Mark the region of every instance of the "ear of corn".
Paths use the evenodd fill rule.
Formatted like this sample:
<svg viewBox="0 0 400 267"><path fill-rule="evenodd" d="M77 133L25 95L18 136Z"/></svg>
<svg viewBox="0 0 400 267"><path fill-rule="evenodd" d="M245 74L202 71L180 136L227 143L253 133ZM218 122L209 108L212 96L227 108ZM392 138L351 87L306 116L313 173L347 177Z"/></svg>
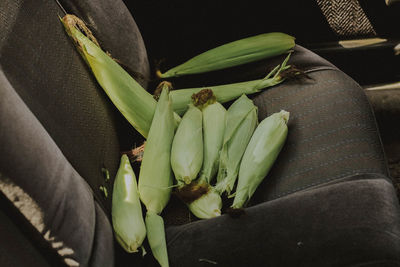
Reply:
<svg viewBox="0 0 400 267"><path fill-rule="evenodd" d="M190 200L185 202L192 213L197 217L202 219L212 218L221 215L222 201L220 196L210 184L218 169L219 156L219 152L222 145L225 122L225 116L226 110L220 103L216 102L215 97L210 89L205 89L194 95L192 97L194 105L200 108L203 115L202 117L204 144L203 149L203 163L199 178L190 184L179 188L177 192L181 193L183 189L185 193L188 193Z"/></svg>
<svg viewBox="0 0 400 267"><path fill-rule="evenodd" d="M210 185L209 188L208 192L204 194L199 198L190 203L188 203L188 207L189 209L197 218L202 219L207 219L216 217L221 215L222 204L222 200L219 193L212 187Z"/></svg>
<svg viewBox="0 0 400 267"><path fill-rule="evenodd" d="M229 194L232 190L236 180L238 173L240 161L257 124L257 108L253 103L246 95L243 95L233 103L228 110L226 116L224 139L222 149L220 155L220 160L217 181L216 190L222 194L225 190Z"/></svg>
<svg viewBox="0 0 400 267"><path fill-rule="evenodd" d="M171 165L174 173L179 185L189 184L197 177L203 162L203 145L202 122L202 112L197 107L190 105L189 109L182 118L175 135L172 146L171 155Z"/></svg>
<svg viewBox="0 0 400 267"><path fill-rule="evenodd" d="M80 53L91 69L97 81L104 90L112 102L135 129L146 138L151 124L155 109L156 103L151 94L149 93L139 84L117 63L109 56L97 45L90 40L77 29L74 22L81 20L72 15L66 15L62 20L64 26L68 34L75 42ZM178 123L181 117L175 115ZM80 25L84 25L82 21Z"/></svg>
<svg viewBox="0 0 400 267"><path fill-rule="evenodd" d="M145 218L146 226L148 232L147 236L153 255L159 263L161 267L169 267L167 249L165 235L164 222L162 217L152 212L148 211Z"/></svg>
<svg viewBox="0 0 400 267"><path fill-rule="evenodd" d="M204 142L203 163L200 175L199 182L205 182L209 185L218 171L219 157L219 153L222 146L224 134L226 109L221 104L215 100L212 90L208 89L204 89L198 93L193 95L194 102L201 107L203 122L203 144Z"/></svg>
<svg viewBox="0 0 400 267"><path fill-rule="evenodd" d="M157 73L162 78L176 77L184 75L208 72L240 65L271 57L279 55L287 52L294 47L295 44L294 37L288 35L283 33L275 32L271 33L266 33L246 38L223 45L207 51L191 59L184 63L169 70L164 73Z"/></svg>
<svg viewBox="0 0 400 267"><path fill-rule="evenodd" d="M238 183L232 208L241 208L252 196L258 186L267 174L278 156L286 140L288 130L287 126L287 122L289 118L289 113L285 111L281 111L281 112L273 114L262 121L255 131L247 147L240 165Z"/></svg>
<svg viewBox="0 0 400 267"><path fill-rule="evenodd" d="M143 241L146 236L146 229L142 213L141 205L139 197L136 179L135 175L130 164L127 155L122 155L120 164L114 183L112 201L112 222L116 238L120 245L128 252L137 252Z"/></svg>
<svg viewBox="0 0 400 267"><path fill-rule="evenodd" d="M159 100L157 104L145 148L139 176L139 190L140 198L146 208L146 224L148 240L154 256L161 266L168 266L168 259L163 220L159 215L167 204L170 198L173 183L173 179L170 162L171 147L175 129L173 115L172 106L169 99L169 84L165 83Z"/></svg>
<svg viewBox="0 0 400 267"><path fill-rule="evenodd" d="M204 89L211 89L215 96L217 101L221 103L225 103L233 100L239 97L243 94L247 95L252 94L259 92L263 89L271 87L281 83L286 79L281 76L282 71L286 70L291 67L287 63L290 57L290 53L285 59L282 64L275 67L267 76L262 79L236 83L221 85L199 88L194 88L180 89L172 91L171 92L172 101L174 110L177 114L182 115L186 111L192 95L198 93Z"/></svg>
<svg viewBox="0 0 400 267"><path fill-rule="evenodd" d="M154 116L153 121L146 144L141 165L139 177L139 188L140 198L148 210L159 214L169 201L173 180L170 163L171 147L174 134L174 122L172 108L169 98L168 91L168 84L166 84L161 94Z"/></svg>

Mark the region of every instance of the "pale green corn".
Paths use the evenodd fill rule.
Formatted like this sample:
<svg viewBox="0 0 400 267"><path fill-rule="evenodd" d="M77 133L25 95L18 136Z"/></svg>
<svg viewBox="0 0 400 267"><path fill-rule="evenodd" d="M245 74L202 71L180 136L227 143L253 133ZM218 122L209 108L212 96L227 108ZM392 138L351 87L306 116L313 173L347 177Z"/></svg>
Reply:
<svg viewBox="0 0 400 267"><path fill-rule="evenodd" d="M158 73L158 77L163 78L176 77L184 75L208 72L240 65L271 57L279 55L287 52L295 46L295 38L286 34L278 32L273 32L254 36L228 43L207 51L163 73Z"/></svg>
<svg viewBox="0 0 400 267"><path fill-rule="evenodd" d="M202 108L203 120L203 141L204 145L203 156L203 163L201 171L199 180L211 184L212 179L214 178L218 170L219 160L219 153L221 149L224 137L225 121L226 110L220 103L215 101Z"/></svg>
<svg viewBox="0 0 400 267"><path fill-rule="evenodd" d="M281 72L291 67L287 63L290 57L290 53L285 59L282 64L275 67L267 76L262 79L260 79L249 81L220 85L208 87L180 89L171 91L172 102L174 111L181 116L186 111L191 100L192 95L199 92L204 89L211 89L213 92L218 102L223 103L234 100L239 97L243 94L247 95L252 94L259 92L263 89L271 87L281 83L286 79L281 76Z"/></svg>
<svg viewBox="0 0 400 267"><path fill-rule="evenodd" d="M279 154L285 142L288 131L287 123L289 118L289 112L285 111L280 111L279 113L275 113L263 120L256 129L247 147L240 165L238 183L232 208L242 208L252 196L258 186L265 177L271 168Z"/></svg>
<svg viewBox="0 0 400 267"><path fill-rule="evenodd" d="M82 56L89 66L98 82L116 107L135 129L146 138L148 134L156 106L156 102L151 94L149 93L139 84L117 63L99 47L77 29L74 23L78 18L72 15L67 15L60 21L62 21L67 33L75 42ZM179 122L180 118L177 114L174 118Z"/></svg>
<svg viewBox="0 0 400 267"><path fill-rule="evenodd" d="M168 88L164 87L155 112L152 125L150 129L148 138L145 147L139 175L139 188L140 198L148 210L159 214L169 201L173 179L170 162L171 148L174 135L174 122L172 108L168 93Z"/></svg>
<svg viewBox="0 0 400 267"><path fill-rule="evenodd" d="M238 174L240 161L251 137L258 123L257 116L257 108L252 101L245 95L243 95L235 101L228 109L226 117L224 139L220 155L220 159L216 189L220 193L227 192L229 195L232 190Z"/></svg>
<svg viewBox="0 0 400 267"><path fill-rule="evenodd" d="M167 249L165 235L164 222L162 217L155 213L148 211L146 214L145 221L147 229L147 238L153 255L160 265L162 267L169 267Z"/></svg>
<svg viewBox="0 0 400 267"><path fill-rule="evenodd" d="M188 184L196 178L201 168L203 161L203 145L202 122L202 112L196 107L191 104L188 110L183 117L178 127L173 141L171 153L171 165L174 173L179 185Z"/></svg>
<svg viewBox="0 0 400 267"><path fill-rule="evenodd" d="M187 205L189 209L197 218L202 219L207 219L216 217L221 215L222 204L222 200L220 195L214 188L210 186L208 192L192 202Z"/></svg>
<svg viewBox="0 0 400 267"><path fill-rule="evenodd" d="M143 241L146 236L146 229L143 217L136 179L136 177L133 171L127 156L123 154L120 164L114 183L112 201L112 223L116 239L123 248L128 252L137 252L139 247L141 247Z"/></svg>
<svg viewBox="0 0 400 267"><path fill-rule="evenodd" d="M173 183L173 179L170 162L170 156L173 137L175 128L172 107L169 97L169 91L168 84L165 84L155 110L154 116L144 151L139 177L139 192L140 198L147 210L145 223L146 222L147 233L150 246L155 257L162 266L168 266L168 257L165 237L164 230L164 224L162 219L159 215L167 204L170 198Z"/></svg>
<svg viewBox="0 0 400 267"><path fill-rule="evenodd" d="M204 89L192 97L196 106L197 106L201 109L203 116L203 144L204 142L203 163L200 173L200 177L195 182L208 189L207 192L187 205L190 210L197 218L204 219L212 218L221 215L222 201L221 197L210 184L212 180L215 176L218 170L219 158L219 153L222 145L224 134L226 109L221 104L217 102L211 90Z"/></svg>

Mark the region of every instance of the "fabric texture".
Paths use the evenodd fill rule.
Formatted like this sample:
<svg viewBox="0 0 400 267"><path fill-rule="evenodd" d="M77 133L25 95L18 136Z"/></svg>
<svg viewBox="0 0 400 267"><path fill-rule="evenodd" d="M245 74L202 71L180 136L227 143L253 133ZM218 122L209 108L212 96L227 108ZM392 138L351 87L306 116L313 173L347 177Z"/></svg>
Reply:
<svg viewBox="0 0 400 267"><path fill-rule="evenodd" d="M98 187L105 186L111 193L113 184L104 183L103 167L108 169L112 178L115 174L119 163L120 151L132 148L135 140L139 140L136 145L140 145L140 140L134 129L122 116L99 86L77 51L72 42L66 34L58 16L63 16L63 12L54 1L21 1L1 1L0 10L8 10L0 14L1 27L0 62L2 68L9 81L25 103L46 129L71 164L89 184L93 190L96 199L106 212L110 215L111 199L104 197ZM145 69L147 57L143 51L138 50L135 56L141 65ZM131 43L127 52L132 53L136 43ZM132 18L126 15L120 17L125 19L132 24ZM129 53L125 58L134 61ZM109 47L113 47L112 38L110 38ZM122 59L123 52L117 56ZM115 44L122 44L117 39ZM115 5L115 13L119 10ZM133 27L130 32L135 32ZM122 20L118 24L124 24Z"/></svg>
<svg viewBox="0 0 400 267"><path fill-rule="evenodd" d="M234 266L383 266L400 266L400 217L398 201L392 184L380 175L366 179L360 174L355 180L295 193L275 200L266 202L246 209L246 214L236 220L227 215L167 229L168 250L171 266Z"/></svg>
<svg viewBox="0 0 400 267"><path fill-rule="evenodd" d="M0 71L0 135L2 156L0 160L0 168L2 175L2 190L9 200L15 204L26 218L42 236L58 253L69 266L87 266L89 262L94 247L95 234L95 227L102 229L104 224L109 228L109 222L103 218L104 214L96 216L93 192L88 185L69 163L47 132L15 92L2 73ZM28 201L33 203L18 203L21 199L21 194L15 195L16 188L22 191ZM101 240L102 235L111 236L111 231L104 230L97 234L96 240ZM28 205L36 210L34 213L24 213L24 205ZM15 185L9 194L6 185ZM113 252L110 248L107 253L112 257ZM111 243L106 243L106 247L112 248Z"/></svg>
<svg viewBox="0 0 400 267"><path fill-rule="evenodd" d="M7 206L6 204L8 201L0 191L0 234L1 238L0 247L0 266L5 267L25 266L40 267L49 267L56 264L59 266L65 266L61 260L51 261L51 250L48 248L49 253L44 256L38 247L37 239L29 239L26 231L29 229L30 223L23 224L18 221L18 227L14 216L10 217L13 212L10 210L14 207L11 205ZM20 226L24 226L24 232Z"/></svg>
<svg viewBox="0 0 400 267"><path fill-rule="evenodd" d="M358 0L345 1L341 0L317 0L317 2L333 31L342 38L358 36L376 36L376 32L372 25L367 16L364 12Z"/></svg>
<svg viewBox="0 0 400 267"><path fill-rule="evenodd" d="M165 219L168 249L171 266L204 266L217 264L223 266L400 266L400 210L393 186L387 176L387 168L373 113L363 91L352 79L328 62L300 46L296 46L290 62L306 73L310 79L288 81L251 97L259 108L259 120L282 109L290 112L289 135L283 150L267 178L260 186L242 217L234 219L226 215L210 220L194 221L185 206L173 196L163 215ZM150 253L144 258L137 254L126 254L113 238L110 214L112 183L119 163L120 151L140 144L141 140L104 94L64 31L58 17L64 13L55 1L0 1L0 188L4 196L0 200L14 206L32 227L23 233L45 259L34 256L25 262L50 262L49 257L35 240L38 236L59 255L61 261L70 266L152 266L156 264ZM104 48L135 72L146 75L148 61L141 36L132 18L121 1L60 1L65 10L81 16L94 30ZM229 82L263 77L270 69L283 61L283 56L215 73L173 81L177 89L193 84L202 85ZM186 52L167 38L162 42L156 42L169 34L167 23L149 35L149 27L155 29L147 18L145 39L157 57L174 46L176 54L188 55L203 45L199 44ZM22 230L11 213L1 219L9 229ZM235 33L212 41L211 46L237 36L235 28ZM98 188L106 185L110 196L106 199ZM106 182L101 169L109 169L111 180ZM8 251L18 258L18 252L12 248ZM142 22L145 13L139 13ZM159 30L165 33L157 37ZM145 248L150 251L146 241Z"/></svg>

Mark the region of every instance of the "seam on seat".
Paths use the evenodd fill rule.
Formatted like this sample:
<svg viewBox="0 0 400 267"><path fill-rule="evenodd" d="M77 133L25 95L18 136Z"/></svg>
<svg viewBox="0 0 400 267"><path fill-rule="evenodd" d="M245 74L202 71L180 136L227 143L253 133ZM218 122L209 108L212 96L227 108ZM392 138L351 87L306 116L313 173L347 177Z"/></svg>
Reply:
<svg viewBox="0 0 400 267"><path fill-rule="evenodd" d="M335 67L329 66L320 66L316 67L313 67L304 71L304 73L310 73L319 71L330 70L337 70L335 71L339 70Z"/></svg>
<svg viewBox="0 0 400 267"><path fill-rule="evenodd" d="M380 173L378 169L374 168L363 168L365 169L360 169L348 171L337 175L326 178L323 179L317 182L315 182L302 186L296 188L291 190L286 191L282 193L271 197L270 200L272 200L278 198L306 189L326 183L338 179L350 177L352 176L366 173L371 174L376 174L382 176L384 176Z"/></svg>

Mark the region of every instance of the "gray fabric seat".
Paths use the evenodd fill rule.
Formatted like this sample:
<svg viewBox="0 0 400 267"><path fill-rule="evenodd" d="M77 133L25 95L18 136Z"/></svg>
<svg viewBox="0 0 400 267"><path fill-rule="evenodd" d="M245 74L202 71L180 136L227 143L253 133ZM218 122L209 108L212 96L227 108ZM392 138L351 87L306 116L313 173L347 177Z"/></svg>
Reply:
<svg viewBox="0 0 400 267"><path fill-rule="evenodd" d="M270 174L257 191L244 216L238 219L225 215L211 220L193 221L184 205L173 197L164 211L170 266L204 266L216 263L221 266L400 266L400 209L395 191L388 175L386 163L374 117L364 93L357 83L330 63L300 46L296 47L290 62L306 72L311 79L289 81L251 97L259 108L259 120L283 108L291 113L288 140ZM105 186L111 194L113 179L117 170L120 152L141 143L142 139L118 112L98 85L64 31L58 17L63 15L63 9L54 1L7 1L0 2L0 201L2 209L0 225L6 239L0 242L0 266L43 266L44 262L51 266L152 266L156 264L150 254L144 258L139 255L125 253L113 238L110 216L111 196L105 197L98 187ZM145 87L150 76L148 58L141 35L130 13L121 1L92 0L87 2L73 1L61 1L67 12L74 13L86 20L103 47L122 62ZM282 57L215 74L174 81L176 85L204 82L227 81L262 76L266 69L282 62ZM111 181L105 181L102 170L105 166L110 171Z"/></svg>

